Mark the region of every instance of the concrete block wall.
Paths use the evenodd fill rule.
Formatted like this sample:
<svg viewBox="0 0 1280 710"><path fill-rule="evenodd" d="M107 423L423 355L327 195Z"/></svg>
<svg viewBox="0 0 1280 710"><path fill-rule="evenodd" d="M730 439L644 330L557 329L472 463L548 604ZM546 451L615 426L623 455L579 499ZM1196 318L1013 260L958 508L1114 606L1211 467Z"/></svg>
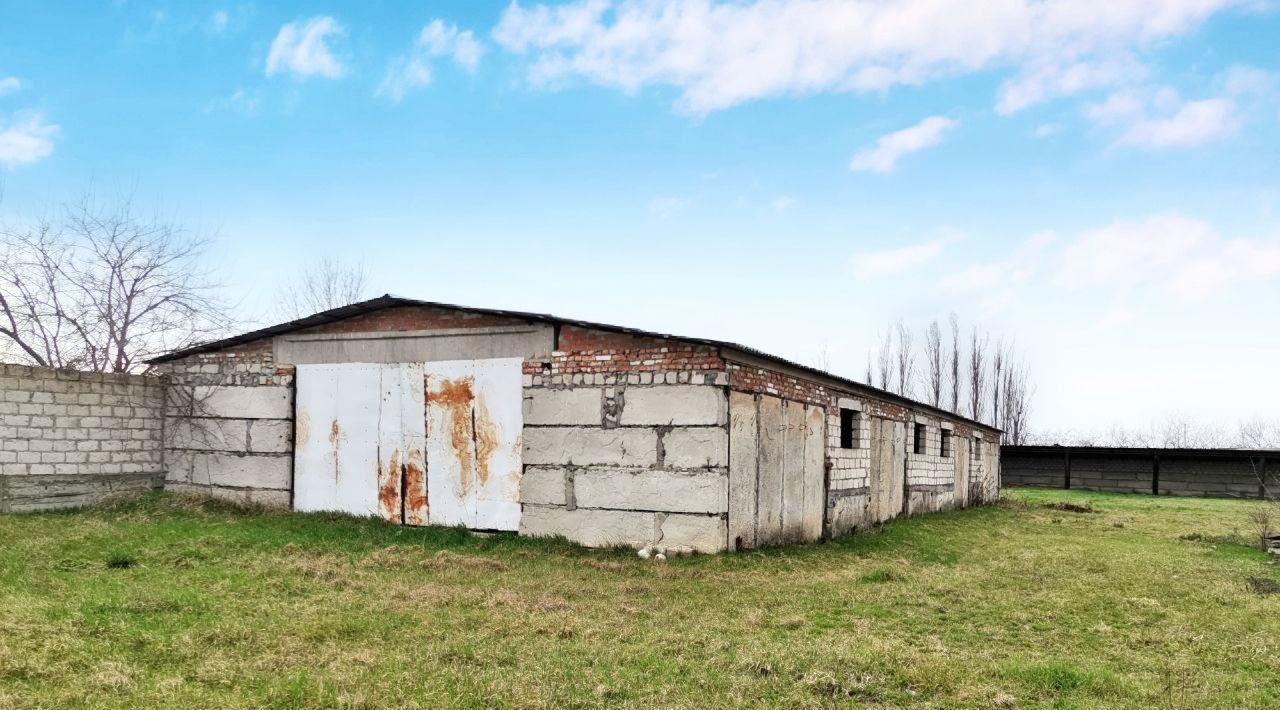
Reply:
<svg viewBox="0 0 1280 710"><path fill-rule="evenodd" d="M239 502L285 507L291 504L294 423L293 406L293 368L273 365L269 341L234 351L196 355L156 367L170 382L166 398L167 434L165 438L166 489L174 492L204 494Z"/></svg>
<svg viewBox="0 0 1280 710"><path fill-rule="evenodd" d="M521 535L562 536L589 546L612 545L686 547L703 552L716 552L725 548L728 480L728 449L726 375L711 371L653 372L546 374L525 373Z"/></svg>
<svg viewBox="0 0 1280 710"><path fill-rule="evenodd" d="M162 478L163 390L159 378L124 374L104 374L0 364L0 513L85 505L112 494L143 491L158 487Z"/></svg>
<svg viewBox="0 0 1280 710"><path fill-rule="evenodd" d="M866 412L862 400L848 397L838 397L836 408L828 409L827 420L826 452L829 482L825 533L829 536L843 535L864 524L869 516L872 467L872 432L875 422ZM856 430L852 449L841 448L841 408L856 411Z"/></svg>
<svg viewBox="0 0 1280 710"><path fill-rule="evenodd" d="M1280 458L1271 459L1263 468L1260 458L1221 459L1181 458L1162 455L1160 464L1159 491L1162 495L1213 497L1264 498L1267 494L1267 488L1280 493Z"/></svg>
<svg viewBox="0 0 1280 710"><path fill-rule="evenodd" d="M948 420L925 408L879 396L871 390L856 392L816 378L783 372L762 363L728 361L731 390L784 397L788 400L823 406L828 411L826 464L830 466L825 535L838 536L906 512L910 514L995 501L999 496L997 431L959 420ZM849 451L839 447L839 408L861 406L859 448ZM913 454L912 426L919 417L928 424L926 453ZM940 456L941 428L945 421L952 429L952 455L947 457ZM970 459L974 434L984 436L980 460ZM903 502L904 468L909 498Z"/></svg>

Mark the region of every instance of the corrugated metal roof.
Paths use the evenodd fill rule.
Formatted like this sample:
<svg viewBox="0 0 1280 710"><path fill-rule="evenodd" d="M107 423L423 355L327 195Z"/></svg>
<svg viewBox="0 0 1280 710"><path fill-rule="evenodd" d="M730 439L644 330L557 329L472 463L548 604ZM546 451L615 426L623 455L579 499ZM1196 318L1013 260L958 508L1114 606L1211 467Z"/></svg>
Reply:
<svg viewBox="0 0 1280 710"><path fill-rule="evenodd" d="M561 317L549 314L473 307L415 299L387 294L382 296L226 338L212 341L179 350L148 360L148 364L158 364L172 361L196 354L218 351L233 346L326 324L382 309L411 306L430 307L558 325L566 325L653 338L665 339L736 351L805 372L810 375L836 382L853 391L863 391L882 399L931 412L949 419L963 422L991 431L1000 431L994 427L925 403L780 357L751 347L728 341L677 335Z"/></svg>

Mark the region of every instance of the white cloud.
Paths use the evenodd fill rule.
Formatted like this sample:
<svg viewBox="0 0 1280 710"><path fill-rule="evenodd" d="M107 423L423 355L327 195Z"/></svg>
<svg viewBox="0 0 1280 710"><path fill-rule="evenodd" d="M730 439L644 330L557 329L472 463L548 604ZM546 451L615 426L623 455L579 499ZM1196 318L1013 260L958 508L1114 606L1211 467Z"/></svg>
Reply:
<svg viewBox="0 0 1280 710"><path fill-rule="evenodd" d="M826 92L876 91L995 69L1013 69L1019 73L1002 88L999 103L1002 111L1011 112L1047 98L1120 81L1138 65L1132 56L1157 42L1189 33L1215 13L1246 0L1116 0L1112 2L1081 2L1077 0L1004 0L976 3L969 0L762 0L735 2L648 0L578 0L562 5L510 3L492 35L502 47L529 58L528 79L536 85L554 85L573 78L632 92L648 87L669 87L678 92L677 107L699 115L759 99Z"/></svg>
<svg viewBox="0 0 1280 710"><path fill-rule="evenodd" d="M1229 98L1212 98L1193 101L1183 101L1176 91L1167 87L1155 89L1130 89L1113 93L1105 101L1085 107L1085 115L1099 125L1123 128L1116 144L1152 149L1157 149L1196 146L1234 132L1238 125L1236 103Z"/></svg>
<svg viewBox="0 0 1280 710"><path fill-rule="evenodd" d="M336 20L327 16L318 16L307 20L284 24L271 44L266 65L266 76L272 76L278 73L289 73L299 78L306 78L315 76L327 78L339 78L344 75L345 69L327 43L330 37L343 34L344 30Z"/></svg>
<svg viewBox="0 0 1280 710"><path fill-rule="evenodd" d="M227 11L223 10L217 10L212 13L209 20L210 29L215 33L219 33L223 31L227 28L229 21L229 15Z"/></svg>
<svg viewBox="0 0 1280 710"><path fill-rule="evenodd" d="M1236 127L1234 102L1227 99L1216 98L1185 103L1174 115L1163 118L1143 118L1130 127L1119 139L1120 144L1149 148L1192 147L1231 133Z"/></svg>
<svg viewBox="0 0 1280 710"><path fill-rule="evenodd" d="M1214 232L1207 223L1175 213L1152 215L1139 221L1119 221L1105 227L1086 231L1077 236L1060 254L1057 281L1060 285L1074 287L1142 281L1168 272L1190 254L1212 240Z"/></svg>
<svg viewBox="0 0 1280 710"><path fill-rule="evenodd" d="M866 279L897 275L918 269L930 263L939 257L950 243L956 239L955 235L945 234L933 240L894 249L875 250L853 254L849 261L849 268L856 277Z"/></svg>
<svg viewBox="0 0 1280 710"><path fill-rule="evenodd" d="M692 203L689 199L672 196L661 196L653 199L649 205L649 210L655 214L663 218L670 217L688 208Z"/></svg>
<svg viewBox="0 0 1280 710"><path fill-rule="evenodd" d="M1034 234L1005 259L970 265L940 278L939 285L945 290L956 292L980 292L1019 285L1027 282L1041 269L1046 250L1057 240L1055 234L1047 231Z"/></svg>
<svg viewBox="0 0 1280 710"><path fill-rule="evenodd" d="M1060 133L1062 129L1061 124L1051 123L1045 123L1037 126L1034 133L1036 137L1041 138L1051 137Z"/></svg>
<svg viewBox="0 0 1280 710"><path fill-rule="evenodd" d="M1186 301L1199 300L1232 284L1280 277L1280 238L1226 240L1207 223L1175 213L1148 216L1139 220L1122 220L1101 228L1085 231L1072 240L1055 259L1059 266L1053 282L1060 286L1077 289L1115 288L1127 290L1153 285Z"/></svg>
<svg viewBox="0 0 1280 710"><path fill-rule="evenodd" d="M773 200L772 205L776 211L784 211L795 205L797 201L797 198L787 195L780 195Z"/></svg>
<svg viewBox="0 0 1280 710"><path fill-rule="evenodd" d="M460 32L455 25L446 25L439 18L426 25L419 34L411 51L393 60L374 94L398 103L411 90L429 85L432 77L430 60L435 57L448 56L457 64L469 72L474 72L485 49L470 30Z"/></svg>
<svg viewBox="0 0 1280 710"><path fill-rule="evenodd" d="M249 91L239 88L233 92L230 96L212 101L206 108L206 113L221 110L235 111L248 115L253 115L257 113L261 102L260 91Z"/></svg>
<svg viewBox="0 0 1280 710"><path fill-rule="evenodd" d="M888 134L879 138L874 147L867 148L856 153L851 160L850 169L856 171L885 173L893 170L897 162L902 156L916 152L940 143L945 132L957 125L956 121L940 116L932 116L911 127Z"/></svg>
<svg viewBox="0 0 1280 710"><path fill-rule="evenodd" d="M58 126L45 121L38 115L31 115L6 125L0 122L0 165L10 166L35 162L51 155L54 147L54 139L60 131Z"/></svg>
<svg viewBox="0 0 1280 710"><path fill-rule="evenodd" d="M22 86L21 80L16 77L8 77L0 78L0 96L19 90Z"/></svg>
<svg viewBox="0 0 1280 710"><path fill-rule="evenodd" d="M1013 114L1035 104L1052 98L1071 95L1089 89L1114 85L1138 80L1144 76L1147 70L1131 58L1096 61L1082 61L1064 65L1052 64L1025 69L1016 77L1005 82L1000 88L996 111L1003 115Z"/></svg>
<svg viewBox="0 0 1280 710"><path fill-rule="evenodd" d="M1274 85L1274 77L1266 71L1249 65L1237 64L1228 68L1223 77L1224 90L1227 95L1265 94L1270 92Z"/></svg>

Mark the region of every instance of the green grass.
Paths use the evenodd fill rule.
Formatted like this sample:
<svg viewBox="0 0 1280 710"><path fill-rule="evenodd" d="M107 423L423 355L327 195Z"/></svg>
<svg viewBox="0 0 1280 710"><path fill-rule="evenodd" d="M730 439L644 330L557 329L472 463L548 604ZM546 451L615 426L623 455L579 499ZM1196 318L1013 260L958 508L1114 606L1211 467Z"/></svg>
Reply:
<svg viewBox="0 0 1280 710"><path fill-rule="evenodd" d="M1280 581L1266 554L1229 541L1248 539L1248 502L1022 490L997 506L919 517L832 543L740 554L647 561L619 551L586 551L563 542L474 536L458 529L413 529L336 516L244 512L218 504L163 496L78 512L0 517L0 707L536 707L626 706L1109 707L1275 707L1280 705L1280 594L1263 594L1250 578ZM1045 506L1061 502L1093 506L1088 514Z"/></svg>

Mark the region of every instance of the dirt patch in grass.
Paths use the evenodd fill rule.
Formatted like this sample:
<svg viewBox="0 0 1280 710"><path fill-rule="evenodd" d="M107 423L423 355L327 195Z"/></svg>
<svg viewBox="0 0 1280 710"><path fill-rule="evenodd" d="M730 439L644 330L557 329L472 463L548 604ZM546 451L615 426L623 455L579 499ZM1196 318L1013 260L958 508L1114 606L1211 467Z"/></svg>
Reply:
<svg viewBox="0 0 1280 710"><path fill-rule="evenodd" d="M1094 509L1092 501L1086 501L1082 503L1067 501L1056 501L1048 503L1042 504L1042 507L1049 509L1066 512L1085 514L1099 512Z"/></svg>
<svg viewBox="0 0 1280 710"><path fill-rule="evenodd" d="M1252 591L1258 595L1265 596L1280 594L1280 581L1268 577L1254 576L1248 577L1248 583Z"/></svg>

